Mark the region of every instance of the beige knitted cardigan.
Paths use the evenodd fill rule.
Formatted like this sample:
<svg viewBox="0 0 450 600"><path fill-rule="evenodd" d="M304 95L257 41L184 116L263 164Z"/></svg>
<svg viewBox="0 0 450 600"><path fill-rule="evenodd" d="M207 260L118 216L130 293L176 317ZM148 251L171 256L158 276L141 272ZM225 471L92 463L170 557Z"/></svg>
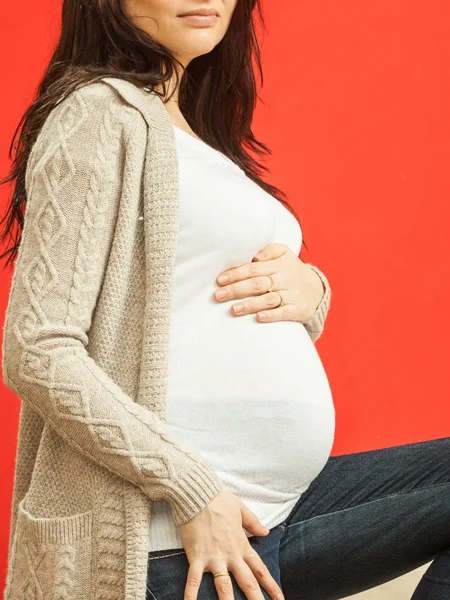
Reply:
<svg viewBox="0 0 450 600"><path fill-rule="evenodd" d="M22 400L15 474L5 600L41 599L64 600L145 600L151 499L168 501L178 526L195 516L223 489L221 480L195 449L185 447L167 432L166 407L169 323L178 226L178 161L172 123L159 96L118 78L106 78L78 88L52 110L37 138L28 161L26 177L27 203L22 240L13 276L4 325L2 367L5 384ZM314 342L321 334L332 294L325 276L315 267L326 289L314 316L304 324Z"/></svg>

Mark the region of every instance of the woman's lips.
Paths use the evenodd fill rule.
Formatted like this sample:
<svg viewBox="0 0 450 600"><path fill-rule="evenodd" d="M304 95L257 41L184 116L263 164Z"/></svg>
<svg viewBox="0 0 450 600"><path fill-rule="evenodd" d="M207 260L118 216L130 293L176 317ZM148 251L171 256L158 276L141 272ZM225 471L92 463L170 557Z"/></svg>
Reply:
<svg viewBox="0 0 450 600"><path fill-rule="evenodd" d="M218 15L212 14L208 15L193 14L189 15L183 15L179 17L184 20L195 25L202 25L207 26L215 24L219 18Z"/></svg>

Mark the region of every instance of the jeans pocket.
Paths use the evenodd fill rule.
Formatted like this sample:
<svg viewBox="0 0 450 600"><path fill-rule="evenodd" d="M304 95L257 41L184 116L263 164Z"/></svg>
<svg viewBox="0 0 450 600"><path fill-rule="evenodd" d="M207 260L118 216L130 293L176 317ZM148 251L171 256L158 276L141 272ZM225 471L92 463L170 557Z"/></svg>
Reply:
<svg viewBox="0 0 450 600"><path fill-rule="evenodd" d="M175 548L173 549L152 551L148 553L147 583L146 581L147 595L146 600L177 600L184 597L184 589L186 585L189 568L189 562L186 553L183 548Z"/></svg>

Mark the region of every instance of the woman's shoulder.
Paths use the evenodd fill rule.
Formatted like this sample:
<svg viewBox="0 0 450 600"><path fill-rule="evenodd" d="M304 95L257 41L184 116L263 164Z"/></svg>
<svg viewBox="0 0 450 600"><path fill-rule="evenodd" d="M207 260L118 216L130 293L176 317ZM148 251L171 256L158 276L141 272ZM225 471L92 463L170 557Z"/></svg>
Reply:
<svg viewBox="0 0 450 600"><path fill-rule="evenodd" d="M122 112L130 115L135 121L141 120L153 130L158 132L173 134L173 129L168 112L161 98L157 93L141 87L126 79L117 77L103 77L82 87L80 90L86 89L86 101L91 100L94 104L101 103L111 106L113 105L122 107Z"/></svg>
<svg viewBox="0 0 450 600"><path fill-rule="evenodd" d="M27 180L30 171L47 158L61 152L79 162L83 160L83 156L87 159L90 149L94 150L99 141L116 138L120 147L126 146L130 141L134 144L147 144L147 119L138 103L129 101L118 90L128 88L121 80L115 86L105 84L103 80L94 80L81 85L59 97L54 106L49 112L35 140L29 156ZM143 98L143 94L151 95L130 84L136 89L135 96Z"/></svg>
<svg viewBox="0 0 450 600"><path fill-rule="evenodd" d="M156 93L142 88L127 80L116 77L101 77L84 83L62 96L49 113L39 133L36 142L45 140L45 146L58 143L62 136L71 137L75 130L79 131L81 135L90 137L103 128L113 128L118 132L123 129L128 135L122 136L125 141L131 138L135 141L137 137L147 143L148 139L147 134L149 128L153 133L173 136L173 129L168 112L162 100Z"/></svg>
<svg viewBox="0 0 450 600"><path fill-rule="evenodd" d="M39 135L53 135L60 137L71 133L77 128L82 127L88 133L93 133L101 126L118 129L130 124L130 121L145 123L145 116L136 104L131 103L113 87L104 83L105 80L96 79L83 84L60 97L56 104L49 113ZM123 83L119 81L118 88L122 88Z"/></svg>

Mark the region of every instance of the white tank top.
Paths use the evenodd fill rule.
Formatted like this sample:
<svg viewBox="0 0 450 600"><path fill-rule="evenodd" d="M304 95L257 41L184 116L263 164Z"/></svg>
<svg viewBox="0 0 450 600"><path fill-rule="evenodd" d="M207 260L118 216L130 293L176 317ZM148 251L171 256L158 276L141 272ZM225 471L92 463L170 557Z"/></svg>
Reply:
<svg viewBox="0 0 450 600"><path fill-rule="evenodd" d="M335 411L328 380L315 346L302 324L294 321L258 322L255 314L240 316L231 315L231 306L239 300L217 301L213 294L219 286L215 278L224 270L250 262L257 251L269 243L285 243L298 257L303 236L298 221L280 202L263 190L226 156L174 125L179 162L180 186L179 231L173 294L169 356L168 409L168 425L171 434L201 454L224 482L224 488L240 497L266 527L272 528L284 520L300 497L327 462L334 441ZM173 521L169 504L163 501L153 501L149 536L149 551L183 547L178 528Z"/></svg>

